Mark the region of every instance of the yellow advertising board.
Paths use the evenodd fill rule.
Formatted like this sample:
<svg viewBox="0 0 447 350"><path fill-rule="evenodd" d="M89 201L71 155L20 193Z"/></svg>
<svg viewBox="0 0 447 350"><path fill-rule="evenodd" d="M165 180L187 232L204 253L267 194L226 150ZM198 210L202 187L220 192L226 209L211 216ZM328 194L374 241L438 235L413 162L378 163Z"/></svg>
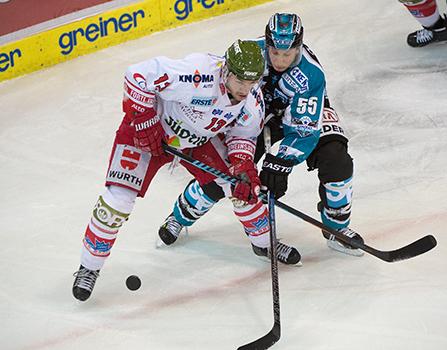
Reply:
<svg viewBox="0 0 447 350"><path fill-rule="evenodd" d="M6 80L92 52L155 32L178 26L271 1L272 0L147 0L117 9L112 10L33 35L21 40L0 46L0 81Z"/></svg>

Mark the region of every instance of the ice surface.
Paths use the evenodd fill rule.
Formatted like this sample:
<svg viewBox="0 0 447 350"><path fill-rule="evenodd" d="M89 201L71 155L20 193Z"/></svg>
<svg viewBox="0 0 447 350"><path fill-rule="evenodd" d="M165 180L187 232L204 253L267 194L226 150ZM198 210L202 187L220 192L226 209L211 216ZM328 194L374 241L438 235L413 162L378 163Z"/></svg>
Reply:
<svg viewBox="0 0 447 350"><path fill-rule="evenodd" d="M129 42L0 84L1 240L0 349L56 349L234 349L265 334L273 325L269 264L256 258L226 200L190 229L190 235L171 248L155 250L156 230L170 210L173 202L190 177L181 167L171 176L166 167L157 175L145 200L139 200L129 222L123 227L111 256L102 271L91 300L81 304L71 297L72 274L78 267L82 234L103 183L110 148L120 119L123 73L128 65L160 54L179 58L193 51L221 53L238 37L249 38L261 35L269 16L276 11L294 11L302 15L306 40L326 68L328 91L350 137L350 152L355 161L355 195L351 227L362 233L367 243L380 249L394 249L428 234L435 234L439 245L435 250L411 260L389 264L368 255L355 259L329 250L317 229L277 209L278 235L301 250L304 267L280 267L282 338L273 349L352 350L438 350L447 348L447 250L445 234L447 219L447 45L413 49L405 45L406 35L419 26L398 1L337 0L303 1L283 0ZM302 165L291 174L290 189L283 201L317 218L318 176ZM135 273L144 283L137 292L126 290L125 278Z"/></svg>

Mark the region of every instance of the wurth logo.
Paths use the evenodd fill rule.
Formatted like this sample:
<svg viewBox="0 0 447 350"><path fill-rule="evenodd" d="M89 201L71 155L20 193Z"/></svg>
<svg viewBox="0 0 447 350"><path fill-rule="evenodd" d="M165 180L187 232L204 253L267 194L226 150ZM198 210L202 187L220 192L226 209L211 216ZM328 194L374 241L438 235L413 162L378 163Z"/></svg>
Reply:
<svg viewBox="0 0 447 350"><path fill-rule="evenodd" d="M134 170L138 165L138 163L141 157L141 153L140 153L136 151L132 151L128 149L124 149L122 156L120 160L120 164L123 169L130 170Z"/></svg>
<svg viewBox="0 0 447 350"><path fill-rule="evenodd" d="M107 176L111 179L115 179L122 180L135 185L141 186L143 182L143 179L137 177L137 176L122 172L114 170L110 170Z"/></svg>

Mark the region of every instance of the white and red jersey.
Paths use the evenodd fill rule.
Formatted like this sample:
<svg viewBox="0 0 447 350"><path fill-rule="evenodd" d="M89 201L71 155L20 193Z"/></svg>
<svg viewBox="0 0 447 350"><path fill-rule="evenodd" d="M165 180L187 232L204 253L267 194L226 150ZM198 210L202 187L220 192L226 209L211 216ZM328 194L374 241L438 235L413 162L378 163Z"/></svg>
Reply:
<svg viewBox="0 0 447 350"><path fill-rule="evenodd" d="M234 152L241 156L252 156L255 148L256 138L263 128L264 116L264 104L261 90L258 84L253 88L247 98L235 105L231 104L223 79L222 69L224 64L224 58L208 54L190 54L183 59L177 60L162 57L158 57L130 66L126 72L123 108L127 115L131 112L141 113L150 108L156 109L171 146L182 149L200 146L218 134L225 134L229 155Z"/></svg>

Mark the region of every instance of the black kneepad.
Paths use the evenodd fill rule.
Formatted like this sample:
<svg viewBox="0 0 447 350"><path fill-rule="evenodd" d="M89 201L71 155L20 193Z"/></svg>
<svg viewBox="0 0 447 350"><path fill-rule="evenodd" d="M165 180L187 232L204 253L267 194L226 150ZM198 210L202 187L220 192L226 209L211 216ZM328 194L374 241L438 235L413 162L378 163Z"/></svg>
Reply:
<svg viewBox="0 0 447 350"><path fill-rule="evenodd" d="M346 143L338 141L332 141L324 144L315 150L314 159L314 167L318 168L319 172L319 178L322 183L332 182L336 182L348 179L353 175L353 161L347 150L347 146Z"/></svg>
<svg viewBox="0 0 447 350"><path fill-rule="evenodd" d="M222 189L218 184L213 181L205 185L201 185L201 187L205 194L211 199L216 202L225 197L225 195Z"/></svg>

